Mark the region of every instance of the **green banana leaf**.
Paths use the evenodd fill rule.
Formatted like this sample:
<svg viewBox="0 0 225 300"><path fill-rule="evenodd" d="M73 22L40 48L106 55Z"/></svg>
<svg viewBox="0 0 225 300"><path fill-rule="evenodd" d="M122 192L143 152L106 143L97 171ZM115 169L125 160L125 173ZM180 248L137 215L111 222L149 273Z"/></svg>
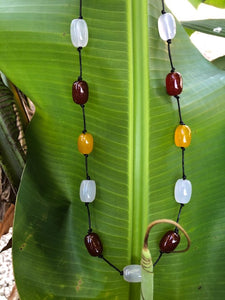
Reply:
<svg viewBox="0 0 225 300"><path fill-rule="evenodd" d="M212 61L213 64L219 68L223 70L225 70L225 56L221 56L223 57L220 57Z"/></svg>
<svg viewBox="0 0 225 300"><path fill-rule="evenodd" d="M215 6L220 8L224 8L225 2L224 4L224 0L206 0L201 2L204 2L206 4Z"/></svg>
<svg viewBox="0 0 225 300"><path fill-rule="evenodd" d="M193 6L197 8L199 5L200 4L205 1L203 0L189 0L189 1Z"/></svg>
<svg viewBox="0 0 225 300"><path fill-rule="evenodd" d="M186 21L182 22L182 25L187 28L191 29L208 34L217 35L215 36L225 37L225 19L206 19L204 20Z"/></svg>
<svg viewBox="0 0 225 300"><path fill-rule="evenodd" d="M85 179L84 159L77 149L77 138L82 130L82 111L71 99L71 84L79 75L78 53L70 43L69 27L71 20L79 15L79 4L77 0L45 1L9 0L0 4L0 68L12 82L18 86L36 105L36 113L26 133L28 148L27 163L23 175L17 200L13 239L13 261L16 281L21 300L40 299L140 299L140 284L129 284L116 272L100 259L89 256L83 241L88 229L88 222L86 209L79 199L79 187L81 180ZM174 199L173 190L176 180L181 177L181 151L173 144L173 132L179 121L176 102L165 93L164 78L170 70L166 44L158 37L157 22L161 9L161 1L118 0L112 1L83 0L83 15L89 26L89 44L82 52L83 64L83 77L89 84L90 95L86 107L87 129L94 137L94 149L89 158L89 174L97 183L97 196L91 207L92 227L102 240L105 256L120 269L127 265L140 263L144 235L148 223L159 218L176 219L179 207ZM224 189L225 148L224 137L224 120L225 116L224 95L225 72L206 61L193 46L183 28L177 23L177 34L171 47L176 69L181 72L184 80L184 89L180 99L184 122L192 128L192 143L185 153L186 174L193 186L193 195L191 201L183 210L180 221L192 239L191 249L185 254L164 254L154 270L154 300L224 299L225 293L225 264L223 259L225 240L223 235L225 228ZM149 245L153 259L159 257L158 242L169 226L159 225L151 234ZM186 242L182 237L180 248Z"/></svg>
<svg viewBox="0 0 225 300"><path fill-rule="evenodd" d="M220 8L224 8L224 0L189 0L190 3L197 8L199 4L203 3L206 4L218 7Z"/></svg>

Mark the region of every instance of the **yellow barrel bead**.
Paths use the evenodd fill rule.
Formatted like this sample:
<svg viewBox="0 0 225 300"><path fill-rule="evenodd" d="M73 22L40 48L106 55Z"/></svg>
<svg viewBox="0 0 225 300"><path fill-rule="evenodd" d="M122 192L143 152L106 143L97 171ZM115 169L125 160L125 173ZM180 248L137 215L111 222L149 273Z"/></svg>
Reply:
<svg viewBox="0 0 225 300"><path fill-rule="evenodd" d="M191 142L191 129L186 125L178 125L175 131L175 135L174 137L175 143L177 147L183 147L185 148L189 146Z"/></svg>
<svg viewBox="0 0 225 300"><path fill-rule="evenodd" d="M90 154L92 152L93 148L93 138L91 134L87 133L83 133L79 136L78 141L78 149L80 153L85 154Z"/></svg>

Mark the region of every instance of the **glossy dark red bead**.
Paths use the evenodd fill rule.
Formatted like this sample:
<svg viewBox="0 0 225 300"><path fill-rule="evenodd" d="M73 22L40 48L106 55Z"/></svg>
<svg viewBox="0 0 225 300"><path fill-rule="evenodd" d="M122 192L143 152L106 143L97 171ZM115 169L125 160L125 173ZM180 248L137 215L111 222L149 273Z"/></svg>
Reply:
<svg viewBox="0 0 225 300"><path fill-rule="evenodd" d="M83 80L79 81L75 81L72 86L72 95L74 102L81 105L86 103L88 100L88 94L89 96L88 89L88 85L86 81L82 81Z"/></svg>
<svg viewBox="0 0 225 300"><path fill-rule="evenodd" d="M173 231L168 231L162 238L159 245L161 251L165 253L169 253L175 250L175 249L178 245L180 241L180 237L179 234Z"/></svg>
<svg viewBox="0 0 225 300"><path fill-rule="evenodd" d="M168 94L172 96L176 96L180 94L182 92L183 86L183 82L181 74L177 72L172 72L168 74L166 78L166 89Z"/></svg>
<svg viewBox="0 0 225 300"><path fill-rule="evenodd" d="M99 237L96 233L90 233L86 235L84 240L85 244L86 247L88 251L91 256L97 256L101 255L103 251L103 247Z"/></svg>

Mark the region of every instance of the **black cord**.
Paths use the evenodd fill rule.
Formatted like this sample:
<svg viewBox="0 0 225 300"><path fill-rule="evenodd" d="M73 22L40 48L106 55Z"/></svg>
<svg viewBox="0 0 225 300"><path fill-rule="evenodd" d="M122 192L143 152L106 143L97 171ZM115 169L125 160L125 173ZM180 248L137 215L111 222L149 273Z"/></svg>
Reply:
<svg viewBox="0 0 225 300"><path fill-rule="evenodd" d="M184 156L185 148L183 147L181 147L182 153L182 171L183 175L182 176L183 180L185 180L187 178L185 174L184 158Z"/></svg>
<svg viewBox="0 0 225 300"><path fill-rule="evenodd" d="M185 205L181 203L178 214L176 222L179 223L181 212L181 211L184 206ZM179 230L176 226L174 231L176 231L174 232L178 234Z"/></svg>
<svg viewBox="0 0 225 300"><path fill-rule="evenodd" d="M83 19L82 14L82 0L80 0L80 8L79 19Z"/></svg>
<svg viewBox="0 0 225 300"><path fill-rule="evenodd" d="M82 47L81 47L77 48L77 49L79 53L79 58L80 70L80 74L78 78L78 81L81 81L82 79L82 57L81 53Z"/></svg>
<svg viewBox="0 0 225 300"><path fill-rule="evenodd" d="M165 9L164 0L162 0L162 9L161 13L164 14L166 13Z"/></svg>
<svg viewBox="0 0 225 300"><path fill-rule="evenodd" d="M159 261L161 258L163 254L163 252L161 250L160 253L157 259L153 265L154 268L155 266Z"/></svg>
<svg viewBox="0 0 225 300"><path fill-rule="evenodd" d="M83 117L83 126L84 128L82 132L85 133L87 132L86 125L85 109L85 105L83 104L81 105Z"/></svg>
<svg viewBox="0 0 225 300"><path fill-rule="evenodd" d="M186 125L185 124L182 119L182 117L180 105L180 97L178 96L173 96L177 99L178 111L180 120L180 124L182 125Z"/></svg>
<svg viewBox="0 0 225 300"><path fill-rule="evenodd" d="M92 232L91 223L91 218L90 214L89 203L85 203L86 209L87 207L88 221L89 226L88 233L88 234Z"/></svg>
<svg viewBox="0 0 225 300"><path fill-rule="evenodd" d="M88 154L84 154L85 160L85 165L86 175L86 179L89 180L91 179L88 173Z"/></svg>
<svg viewBox="0 0 225 300"><path fill-rule="evenodd" d="M171 51L170 44L171 46L171 39L169 39L168 41L167 39L168 49L168 54L170 62L171 68L171 72L174 72L175 71L175 67L173 65Z"/></svg>
<svg viewBox="0 0 225 300"><path fill-rule="evenodd" d="M120 275L123 275L123 271L120 270L114 265L106 259L103 255L99 255L98 257L102 259L110 266L120 273Z"/></svg>
<svg viewBox="0 0 225 300"><path fill-rule="evenodd" d="M181 211L184 206L185 205L181 203L179 211L176 222L179 223L181 212Z"/></svg>

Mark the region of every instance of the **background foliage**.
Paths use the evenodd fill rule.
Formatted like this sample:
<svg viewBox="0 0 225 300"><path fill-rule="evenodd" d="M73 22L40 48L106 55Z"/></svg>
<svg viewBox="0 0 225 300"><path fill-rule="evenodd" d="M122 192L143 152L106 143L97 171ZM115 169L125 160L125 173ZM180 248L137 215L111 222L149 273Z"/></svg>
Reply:
<svg viewBox="0 0 225 300"><path fill-rule="evenodd" d="M0 4L0 69L35 103L36 113L26 133L28 148L27 162L21 184L16 207L13 252L15 275L21 299L139 299L139 284L130 285L122 280L119 275L100 260L89 256L83 244L83 239L87 229L87 218L85 209L79 199L79 185L84 176L84 162L76 147L76 140L82 129L82 118L80 108L71 101L71 85L78 75L78 55L70 42L69 31L70 21L78 16L78 1L11 0ZM89 27L90 37L88 47L83 50L83 63L84 79L89 83L90 99L87 105L87 119L88 131L94 135L95 146L89 160L90 174L97 184L97 197L92 207L93 228L100 235L104 245L104 255L121 268L130 263L139 263L143 237L147 223L158 218L176 218L178 207L173 198L173 187L176 180L181 177L181 152L173 145L173 133L178 121L176 102L165 93L164 82L165 75L170 71L166 46L159 38L157 30L157 20L161 10L160 1L106 1L86 0L84 4L83 13ZM175 66L184 77L184 90L181 103L184 121L192 128L193 136L192 144L186 152L186 172L193 185L193 196L191 202L184 209L180 222L190 234L192 246L188 253L180 255L165 255L155 269L155 299L221 299L225 296L223 255L225 243L223 236L225 213L223 206L224 190L223 186L224 160L224 72L205 60L194 47L182 27L178 23L177 34L172 45ZM160 226L152 233L150 246L154 258L158 256L158 241L168 226Z"/></svg>
<svg viewBox="0 0 225 300"><path fill-rule="evenodd" d="M198 7L199 4L204 3L210 5L212 5L220 8L224 8L224 0L189 0L189 2L191 2L193 6Z"/></svg>

